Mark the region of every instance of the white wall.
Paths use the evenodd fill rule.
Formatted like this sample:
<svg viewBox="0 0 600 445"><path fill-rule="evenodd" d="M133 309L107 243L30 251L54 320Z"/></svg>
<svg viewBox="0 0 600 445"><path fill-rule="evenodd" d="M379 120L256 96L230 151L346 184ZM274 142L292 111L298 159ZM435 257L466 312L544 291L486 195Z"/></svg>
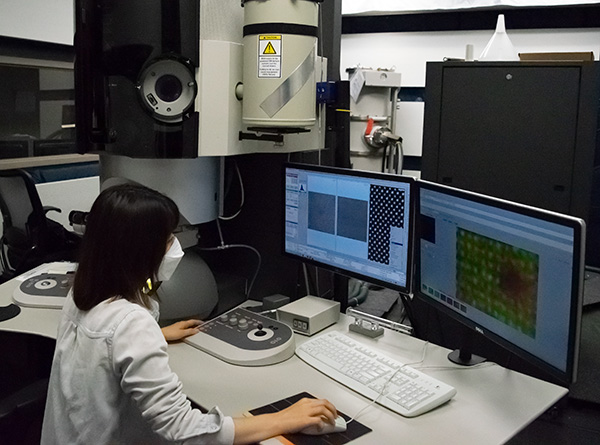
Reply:
<svg viewBox="0 0 600 445"><path fill-rule="evenodd" d="M0 0L0 35L4 36L69 45L73 45L74 23L74 14L73 10L74 0Z"/></svg>
<svg viewBox="0 0 600 445"><path fill-rule="evenodd" d="M459 31L355 34L342 35L340 67L342 79L347 79L346 68L359 65L365 68L393 68L402 75L402 85L408 87L425 87L426 62L431 61L441 61L445 58L464 58L467 43L474 45L474 55L477 60L495 30L488 31ZM538 30L508 30L507 33L518 52L569 52L592 51L597 61L600 54L600 28L592 29ZM424 103L414 102L401 102L398 107L398 117L396 131L404 140L405 155L420 156L422 146L422 130ZM379 160L372 165L380 165Z"/></svg>
<svg viewBox="0 0 600 445"><path fill-rule="evenodd" d="M382 14L394 12L398 13L431 11L497 7L501 6L508 7L549 6L587 4L598 3L593 0L342 0L342 14Z"/></svg>
<svg viewBox="0 0 600 445"><path fill-rule="evenodd" d="M427 61L442 61L444 57L455 58L464 58L467 44L473 44L475 59L480 54L493 34L493 30L489 31L455 31L388 33L358 34L343 35L341 41L341 51L340 68L342 72L342 78L346 78L345 69L359 64L363 67L395 67L396 71L402 73L402 83L406 86L425 86L425 66ZM600 53L600 28L575 30L508 30L507 33L518 52L554 52L593 51L597 61Z"/></svg>

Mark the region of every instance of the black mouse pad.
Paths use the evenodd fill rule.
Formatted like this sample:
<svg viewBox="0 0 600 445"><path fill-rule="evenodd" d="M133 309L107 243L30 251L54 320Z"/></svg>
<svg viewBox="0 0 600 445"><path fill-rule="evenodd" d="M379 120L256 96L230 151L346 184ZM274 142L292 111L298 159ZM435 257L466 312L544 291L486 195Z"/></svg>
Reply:
<svg viewBox="0 0 600 445"><path fill-rule="evenodd" d="M355 420L349 423L345 432L341 432L314 436L301 434L288 434L281 436L288 442L283 442L289 445L306 445L323 444L340 445L345 444L363 435L368 433L372 430L359 422ZM288 407L303 398L316 398L307 392L303 392L261 407L248 411L253 415L257 415L277 412ZM338 414L343 417L347 422L351 418L338 410Z"/></svg>
<svg viewBox="0 0 600 445"><path fill-rule="evenodd" d="M16 305L12 304L7 305L9 306L0 307L0 321L4 321L13 318L18 315L21 311L20 307Z"/></svg>

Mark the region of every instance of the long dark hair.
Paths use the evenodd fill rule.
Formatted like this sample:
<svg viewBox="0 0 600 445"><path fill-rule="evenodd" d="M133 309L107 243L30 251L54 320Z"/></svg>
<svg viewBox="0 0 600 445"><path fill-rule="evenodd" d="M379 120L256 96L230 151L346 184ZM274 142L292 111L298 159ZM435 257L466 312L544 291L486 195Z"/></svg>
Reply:
<svg viewBox="0 0 600 445"><path fill-rule="evenodd" d="M111 187L103 191L95 201L87 217L85 232L80 250L79 263L73 284L73 299L80 310L88 310L105 300L112 298L123 298L149 307L150 299L142 290L147 280L155 277L164 254L168 238L177 226L179 219L179 211L176 205L171 199L156 191L140 185L124 184Z"/></svg>

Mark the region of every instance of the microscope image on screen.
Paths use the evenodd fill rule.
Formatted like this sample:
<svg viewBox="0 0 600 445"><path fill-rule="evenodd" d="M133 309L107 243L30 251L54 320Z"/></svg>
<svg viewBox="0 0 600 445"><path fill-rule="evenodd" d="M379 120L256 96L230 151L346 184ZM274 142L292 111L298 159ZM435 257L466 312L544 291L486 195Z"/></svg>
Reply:
<svg viewBox="0 0 600 445"><path fill-rule="evenodd" d="M456 300L477 309L532 338L536 337L537 294L538 286L539 256L532 252L458 227L456 235L457 239L456 254L456 281L457 285Z"/></svg>
<svg viewBox="0 0 600 445"><path fill-rule="evenodd" d="M368 214L369 202L366 200L336 195L335 190L329 193L311 191L305 192L301 187L300 194L307 196L299 200L306 202L307 218L307 232L314 231L313 235L307 234L307 238L312 240L315 245L327 246L331 250L344 252L348 255L359 257L366 257L368 246Z"/></svg>
<svg viewBox="0 0 600 445"><path fill-rule="evenodd" d="M393 260L395 247L402 244L402 240L398 236L397 231L404 229L404 207L405 195L404 191L397 188L370 185L370 201L315 192L308 192L308 228L313 230L364 243L368 260L387 265Z"/></svg>
<svg viewBox="0 0 600 445"><path fill-rule="evenodd" d="M410 192L413 181L407 177L384 175L358 171L290 164L286 169L285 234L285 253L309 260L361 279L368 277L370 281L405 289L410 287L410 264L409 243L411 226L410 213Z"/></svg>
<svg viewBox="0 0 600 445"><path fill-rule="evenodd" d="M405 197L405 191L397 188L375 185L371 185L370 189L370 198L371 206L369 212L369 219L371 223L369 227L369 260L375 261L379 263L390 264L390 256L393 256L394 246L398 246L398 240L394 238L395 233L394 229L404 229Z"/></svg>
<svg viewBox="0 0 600 445"><path fill-rule="evenodd" d="M368 213L368 201L343 197L338 197L338 211L337 215L338 225L338 234L343 237L365 242L367 241Z"/></svg>

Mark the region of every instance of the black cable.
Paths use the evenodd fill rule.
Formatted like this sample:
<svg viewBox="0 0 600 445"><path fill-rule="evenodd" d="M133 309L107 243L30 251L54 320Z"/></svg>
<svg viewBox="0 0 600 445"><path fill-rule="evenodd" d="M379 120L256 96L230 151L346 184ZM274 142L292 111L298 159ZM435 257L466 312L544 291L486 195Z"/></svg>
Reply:
<svg viewBox="0 0 600 445"><path fill-rule="evenodd" d="M399 293L400 299L402 300L403 306L404 306L406 315L413 329L413 336L420 338L418 335L418 329L414 321L414 320L411 303L409 296L400 292Z"/></svg>
<svg viewBox="0 0 600 445"><path fill-rule="evenodd" d="M304 280L303 263L298 261L297 266L296 279L295 294L295 298L293 299L299 299L301 295L302 289L304 286L303 284Z"/></svg>
<svg viewBox="0 0 600 445"><path fill-rule="evenodd" d="M240 214L245 203L245 195L244 186L240 170L238 165L235 159L233 160L235 171L237 174L240 191L240 202L238 210L231 215L227 216L224 215L219 217L219 219L224 220L230 220L236 218ZM223 200L224 202L230 190L233 179L229 178L226 190L224 194Z"/></svg>
<svg viewBox="0 0 600 445"><path fill-rule="evenodd" d="M304 262L303 268L303 272L306 276L306 280L304 281L308 282L308 287L310 287L310 289L306 289L306 295L310 295L311 293L311 289L314 290L315 294L317 293L317 291L316 278L311 276L311 274L309 270L309 267ZM316 295L315 296L319 296L320 295Z"/></svg>
<svg viewBox="0 0 600 445"><path fill-rule="evenodd" d="M7 273L10 272L10 266L8 262L7 253L4 248L5 244L5 238L3 235L1 239L0 237L0 258L3 270L3 271Z"/></svg>
<svg viewBox="0 0 600 445"><path fill-rule="evenodd" d="M401 320L400 321L401 324L405 324L404 323L408 317L408 314L403 304L404 309Z"/></svg>

